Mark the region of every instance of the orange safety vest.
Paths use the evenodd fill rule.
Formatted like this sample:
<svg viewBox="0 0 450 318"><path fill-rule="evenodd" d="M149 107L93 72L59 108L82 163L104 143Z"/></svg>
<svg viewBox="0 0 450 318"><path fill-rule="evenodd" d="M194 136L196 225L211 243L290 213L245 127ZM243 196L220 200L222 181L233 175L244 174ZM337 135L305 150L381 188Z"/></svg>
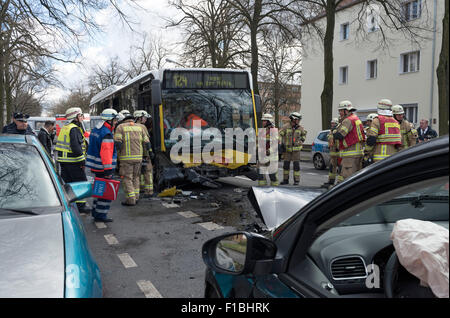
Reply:
<svg viewBox="0 0 450 318"><path fill-rule="evenodd" d="M365 141L365 137L364 128L361 121L360 120L355 114L353 114L347 117L351 122L353 127L351 131L345 136L344 141L339 143L339 150L343 150L357 143Z"/></svg>
<svg viewBox="0 0 450 318"><path fill-rule="evenodd" d="M385 116L379 115L378 117L380 124L380 128L379 133L377 137L377 144L390 144L395 145L397 144L402 145L400 126L398 122L392 117Z"/></svg>

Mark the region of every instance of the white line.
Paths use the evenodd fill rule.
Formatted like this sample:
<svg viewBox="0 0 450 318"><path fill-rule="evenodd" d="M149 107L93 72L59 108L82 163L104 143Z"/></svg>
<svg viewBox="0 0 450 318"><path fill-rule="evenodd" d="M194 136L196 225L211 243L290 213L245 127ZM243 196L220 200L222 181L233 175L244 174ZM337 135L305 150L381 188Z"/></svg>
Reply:
<svg viewBox="0 0 450 318"><path fill-rule="evenodd" d="M105 237L105 238L109 245L115 245L119 244L118 240L116 238L113 234L108 234L103 236Z"/></svg>
<svg viewBox="0 0 450 318"><path fill-rule="evenodd" d="M207 222L203 223L199 223L197 224L208 230L212 230L211 231L218 229L223 229L223 227L212 222Z"/></svg>
<svg viewBox="0 0 450 318"><path fill-rule="evenodd" d="M150 281L140 280L141 281L137 281L137 284L141 290L144 294L146 298L163 298L161 294L159 292Z"/></svg>
<svg viewBox="0 0 450 318"><path fill-rule="evenodd" d="M99 229L107 228L106 224L102 222L95 222L96 227Z"/></svg>
<svg viewBox="0 0 450 318"><path fill-rule="evenodd" d="M248 181L252 181L250 178L242 176L237 176L234 178L242 179Z"/></svg>
<svg viewBox="0 0 450 318"><path fill-rule="evenodd" d="M192 218L200 216L195 213L191 211L186 211L184 212L178 212L178 214L186 218Z"/></svg>
<svg viewBox="0 0 450 318"><path fill-rule="evenodd" d="M125 254L119 254L117 255L126 269L127 268L137 267L137 265L128 253L123 253Z"/></svg>
<svg viewBox="0 0 450 318"><path fill-rule="evenodd" d="M180 206L178 204L170 203L162 203L163 206L167 208L179 208Z"/></svg>

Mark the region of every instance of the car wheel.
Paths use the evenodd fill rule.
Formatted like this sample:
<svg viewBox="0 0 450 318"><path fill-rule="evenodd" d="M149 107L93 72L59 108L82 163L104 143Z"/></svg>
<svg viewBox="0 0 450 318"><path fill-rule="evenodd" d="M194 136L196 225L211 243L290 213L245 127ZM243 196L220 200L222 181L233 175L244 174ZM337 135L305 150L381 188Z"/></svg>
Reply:
<svg viewBox="0 0 450 318"><path fill-rule="evenodd" d="M326 167L325 162L323 156L320 154L315 154L313 158L313 162L315 169L320 170L326 169L324 168Z"/></svg>

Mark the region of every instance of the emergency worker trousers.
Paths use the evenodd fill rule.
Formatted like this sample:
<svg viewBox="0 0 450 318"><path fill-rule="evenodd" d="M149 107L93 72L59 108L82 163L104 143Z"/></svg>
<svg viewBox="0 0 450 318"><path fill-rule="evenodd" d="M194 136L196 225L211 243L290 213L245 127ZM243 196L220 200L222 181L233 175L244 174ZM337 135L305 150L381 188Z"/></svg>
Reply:
<svg viewBox="0 0 450 318"><path fill-rule="evenodd" d="M293 151L291 152L284 152L283 155L283 161L284 159L283 168L283 182L289 182L290 167L290 163L293 162L294 183L299 183L300 179L300 151Z"/></svg>
<svg viewBox="0 0 450 318"><path fill-rule="evenodd" d="M261 186L267 186L268 184L266 177L266 173L261 173L263 172L259 171L258 176L258 185ZM278 186L279 184L277 173L273 173L268 175L271 182L271 186ZM265 167L269 167L270 163L265 163L267 164L258 164L258 168L261 166ZM278 162L277 165L278 167Z"/></svg>
<svg viewBox="0 0 450 318"><path fill-rule="evenodd" d="M91 213L93 218L97 220L104 220L107 218L107 214L110 209L111 203L113 201L99 198L94 198L93 202L92 213ZM96 178L103 178L105 177L105 173L103 172L94 172Z"/></svg>
<svg viewBox="0 0 450 318"><path fill-rule="evenodd" d="M330 156L330 162L328 178L328 183L330 184L334 184L336 179L338 175L338 161L339 157L337 156Z"/></svg>
<svg viewBox="0 0 450 318"><path fill-rule="evenodd" d="M152 164L150 160L143 160L142 164L140 182L140 192L142 192L145 194L153 194L153 171Z"/></svg>
<svg viewBox="0 0 450 318"><path fill-rule="evenodd" d="M122 182L127 204L135 205L138 199L139 201L140 177L141 167L142 161L136 162L121 161L120 170L120 174L122 178Z"/></svg>

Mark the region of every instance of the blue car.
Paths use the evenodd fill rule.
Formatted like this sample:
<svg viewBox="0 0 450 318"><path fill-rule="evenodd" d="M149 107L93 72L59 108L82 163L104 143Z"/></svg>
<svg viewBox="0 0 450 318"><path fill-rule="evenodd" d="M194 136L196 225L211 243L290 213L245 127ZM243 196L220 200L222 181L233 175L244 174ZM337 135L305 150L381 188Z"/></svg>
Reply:
<svg viewBox="0 0 450 318"><path fill-rule="evenodd" d="M0 134L0 298L8 297L17 298L60 298L64 297L73 298L102 297L102 283L99 269L90 251L77 207L75 201L90 196L92 192L92 183L82 182L64 184L55 171L53 164L36 137L32 136Z"/></svg>
<svg viewBox="0 0 450 318"><path fill-rule="evenodd" d="M444 231L449 228L449 135L409 148L365 168L328 191L312 188L253 187L249 192L248 197L256 212L267 228L263 230L256 228L256 232L240 231L221 235L204 243L201 255L206 266L204 296L209 298L360 298L434 298L439 292L423 285L418 278L400 263L403 244L395 246L391 238L397 222L413 222L420 225L433 223ZM426 260L445 251L445 242L424 239L434 232L411 226L411 231L421 238L408 243L422 244ZM429 265L429 269L448 273L448 264L443 261L441 266ZM414 261L421 265L422 254L418 253Z"/></svg>
<svg viewBox="0 0 450 318"><path fill-rule="evenodd" d="M330 162L329 148L328 143L328 136L331 130L324 130L319 132L318 136L317 136L312 144L311 154L311 158L314 166L316 170L322 170L329 166Z"/></svg>

